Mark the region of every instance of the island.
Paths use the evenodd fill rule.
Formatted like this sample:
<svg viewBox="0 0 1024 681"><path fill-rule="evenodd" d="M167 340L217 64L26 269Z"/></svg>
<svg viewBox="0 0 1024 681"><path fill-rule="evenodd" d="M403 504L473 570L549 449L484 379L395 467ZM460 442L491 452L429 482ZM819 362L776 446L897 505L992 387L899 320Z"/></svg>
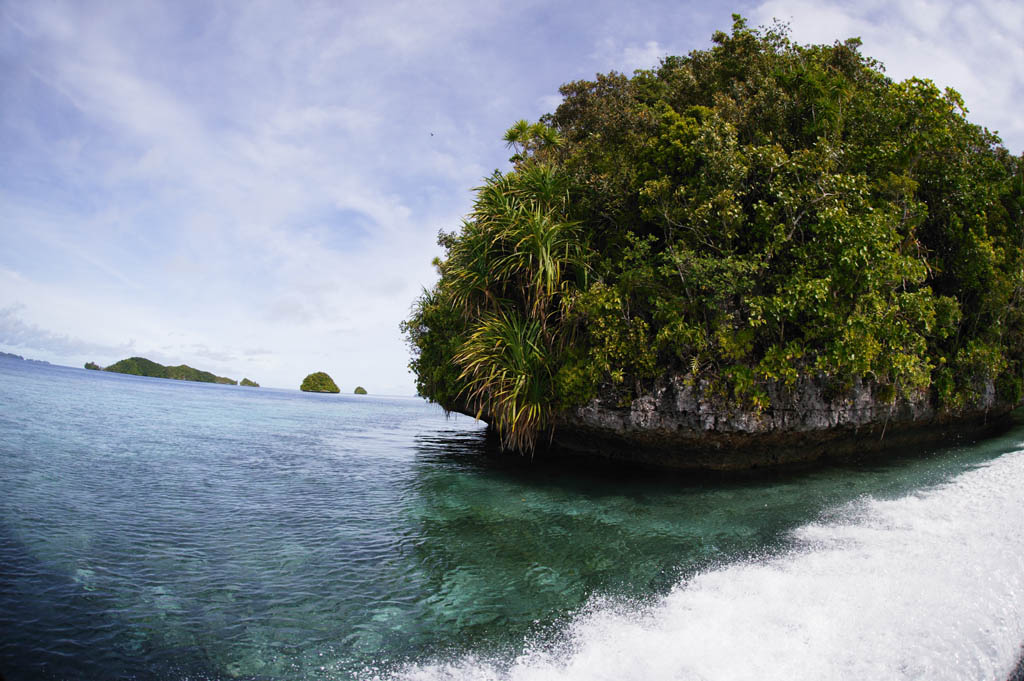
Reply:
<svg viewBox="0 0 1024 681"><path fill-rule="evenodd" d="M357 386L354 391L354 394L361 395L366 395L367 393L366 389L361 386Z"/></svg>
<svg viewBox="0 0 1024 681"><path fill-rule="evenodd" d="M253 387L260 387L259 383L254 382L247 378L243 378L239 384L240 386Z"/></svg>
<svg viewBox="0 0 1024 681"><path fill-rule="evenodd" d="M234 379L214 375L209 372L196 369L186 365L166 366L142 357L131 357L117 362L102 369L103 371L142 376L180 380L233 385L238 385Z"/></svg>
<svg viewBox="0 0 1024 681"><path fill-rule="evenodd" d="M968 120L962 96L920 77L894 82L855 38L824 45L796 45L782 24L754 29L736 15L731 33L715 32L712 48L664 58L658 67L628 76L614 72L563 85L561 105L536 122L518 121L505 134L513 168L485 178L460 229L439 234L438 282L418 299L403 326L419 394L451 411L482 418L503 450L522 453L572 454L669 468L735 470L803 462L984 432L1005 423L1024 393L1024 158L1005 149L996 134Z"/></svg>
<svg viewBox="0 0 1024 681"><path fill-rule="evenodd" d="M41 365L50 365L50 362L43 360L38 360L24 357L18 354L5 352L0 351L0 358L4 358L14 360L23 361L27 363Z"/></svg>
<svg viewBox="0 0 1024 681"><path fill-rule="evenodd" d="M88 370L101 370L101 367L97 364L93 362L89 361L84 364L84 368Z"/></svg>
<svg viewBox="0 0 1024 681"><path fill-rule="evenodd" d="M306 392L333 393L339 393L340 390L331 377L324 372L315 372L306 376L303 380L300 386L300 390Z"/></svg>

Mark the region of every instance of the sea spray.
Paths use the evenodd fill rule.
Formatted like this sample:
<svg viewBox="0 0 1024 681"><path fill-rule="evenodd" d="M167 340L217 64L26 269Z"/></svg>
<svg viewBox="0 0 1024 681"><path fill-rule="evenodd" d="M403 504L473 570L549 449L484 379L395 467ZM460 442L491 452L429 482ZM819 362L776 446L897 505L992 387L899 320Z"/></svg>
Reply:
<svg viewBox="0 0 1024 681"><path fill-rule="evenodd" d="M744 562L697 574L648 607L627 607L595 600L554 639L533 641L521 655L509 660L482 660L471 657L404 668L390 678L423 681L436 679L581 680L719 680L866 679L1005 680L1013 673L1024 639L1024 499L1024 452L1018 451L966 472L937 487L889 501L866 497L833 510L825 520L798 528L791 534L796 547L782 555L760 561Z"/></svg>

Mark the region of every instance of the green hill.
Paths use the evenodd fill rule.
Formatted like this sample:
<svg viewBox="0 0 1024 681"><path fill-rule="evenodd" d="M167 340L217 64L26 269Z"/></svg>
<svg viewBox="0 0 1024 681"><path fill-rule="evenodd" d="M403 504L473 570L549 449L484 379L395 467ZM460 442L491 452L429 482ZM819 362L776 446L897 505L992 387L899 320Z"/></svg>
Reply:
<svg viewBox="0 0 1024 681"><path fill-rule="evenodd" d="M259 384L247 378L243 378L239 385L249 387L260 387Z"/></svg>
<svg viewBox="0 0 1024 681"><path fill-rule="evenodd" d="M233 385L237 385L237 381L226 377L217 376L209 372L196 369L187 365L165 366L142 357L131 357L115 363L103 369L105 371L133 375L161 378Z"/></svg>
<svg viewBox="0 0 1024 681"><path fill-rule="evenodd" d="M339 393L340 390L331 377L327 374L323 372L315 372L305 377L300 386L300 390L306 392Z"/></svg>
<svg viewBox="0 0 1024 681"><path fill-rule="evenodd" d="M354 391L354 394L364 395L368 394L367 393L366 389L361 386L357 386Z"/></svg>

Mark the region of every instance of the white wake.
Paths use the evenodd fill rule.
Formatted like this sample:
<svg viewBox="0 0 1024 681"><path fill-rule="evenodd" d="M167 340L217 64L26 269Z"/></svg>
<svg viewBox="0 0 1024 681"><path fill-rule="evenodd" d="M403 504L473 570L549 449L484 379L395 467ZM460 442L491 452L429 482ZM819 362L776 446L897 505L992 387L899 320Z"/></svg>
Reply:
<svg viewBox="0 0 1024 681"><path fill-rule="evenodd" d="M892 501L865 499L838 510L829 521L804 526L793 533L798 549L778 558L728 566L695 576L655 603L644 607L594 602L568 625L556 641L534 641L521 656L510 660L459 659L401 669L393 678L409 680L459 679L656 681L882 680L908 679L1005 681L1019 657L1024 636L1024 452L1014 452L960 475L944 485Z"/></svg>

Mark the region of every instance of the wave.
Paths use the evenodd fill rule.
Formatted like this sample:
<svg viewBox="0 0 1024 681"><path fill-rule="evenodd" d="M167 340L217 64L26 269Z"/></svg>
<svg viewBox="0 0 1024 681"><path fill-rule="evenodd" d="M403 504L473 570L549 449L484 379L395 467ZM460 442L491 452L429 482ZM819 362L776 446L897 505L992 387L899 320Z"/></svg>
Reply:
<svg viewBox="0 0 1024 681"><path fill-rule="evenodd" d="M794 549L782 555L732 564L698 574L675 587L667 596L643 605L595 599L556 633L529 641L523 652L507 659L462 658L410 665L379 678L421 681L444 679L560 680L641 680L716 681L813 679L817 681L848 679L1007 680L1020 657L1024 626L1024 451L1015 451L939 485L895 500L863 498L793 532Z"/></svg>

